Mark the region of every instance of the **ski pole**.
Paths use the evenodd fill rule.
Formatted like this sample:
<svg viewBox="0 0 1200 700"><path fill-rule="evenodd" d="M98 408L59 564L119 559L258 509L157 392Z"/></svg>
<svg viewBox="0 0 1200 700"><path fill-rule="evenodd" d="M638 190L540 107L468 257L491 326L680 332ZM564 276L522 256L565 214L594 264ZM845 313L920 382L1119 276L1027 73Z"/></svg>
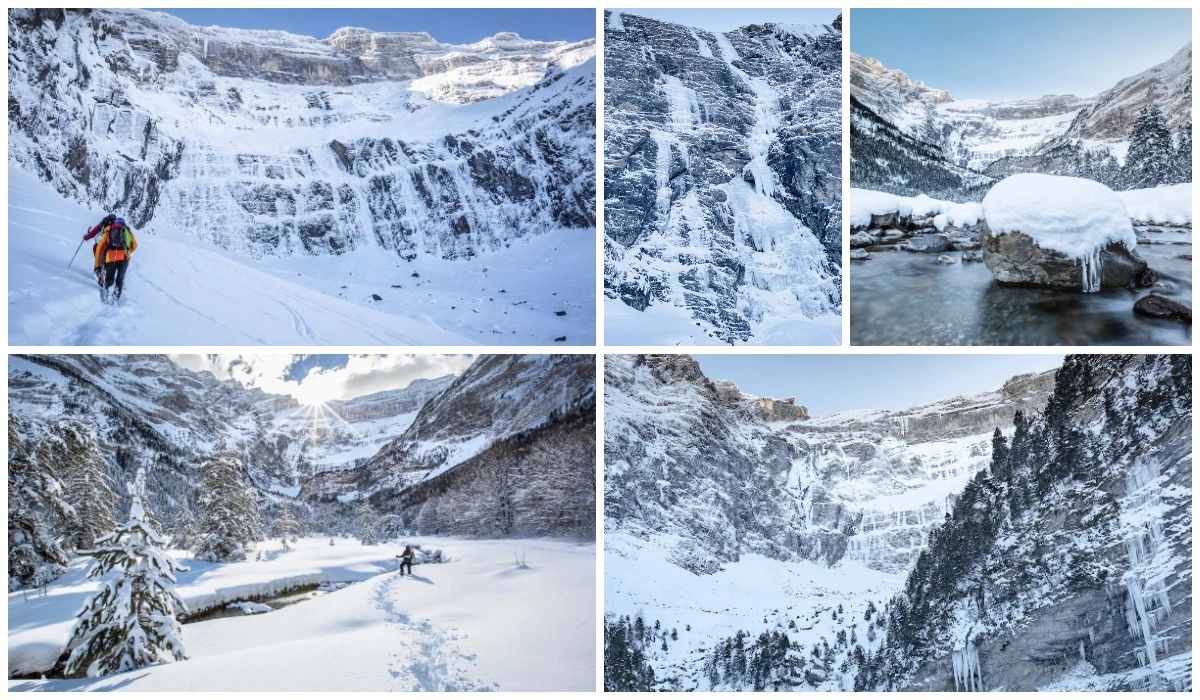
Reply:
<svg viewBox="0 0 1200 700"><path fill-rule="evenodd" d="M70 268L74 260L78 253L81 248L84 241L80 239L80 242L67 267Z"/></svg>

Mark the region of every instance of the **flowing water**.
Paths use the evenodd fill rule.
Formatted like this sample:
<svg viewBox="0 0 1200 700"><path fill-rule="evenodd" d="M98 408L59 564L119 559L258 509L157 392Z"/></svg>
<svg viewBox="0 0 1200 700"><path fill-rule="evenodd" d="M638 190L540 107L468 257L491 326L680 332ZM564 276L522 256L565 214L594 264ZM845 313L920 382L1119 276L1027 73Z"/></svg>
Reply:
<svg viewBox="0 0 1200 700"><path fill-rule="evenodd" d="M1190 344L1190 326L1176 321L1148 318L1133 314L1133 304L1150 291L1191 304L1191 229L1165 227L1157 231L1138 226L1139 252L1160 277L1153 290L1106 289L1096 293L999 286L983 263L960 263L960 253L948 253L956 262L951 265L936 264L937 255L899 251L873 252L869 260L851 262L850 277L851 342L855 345L1182 345Z"/></svg>

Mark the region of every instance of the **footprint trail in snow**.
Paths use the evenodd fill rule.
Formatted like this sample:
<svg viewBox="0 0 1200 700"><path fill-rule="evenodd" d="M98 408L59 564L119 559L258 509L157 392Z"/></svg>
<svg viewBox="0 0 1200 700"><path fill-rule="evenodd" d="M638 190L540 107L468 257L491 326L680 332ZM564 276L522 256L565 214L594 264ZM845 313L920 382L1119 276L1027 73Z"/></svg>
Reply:
<svg viewBox="0 0 1200 700"><path fill-rule="evenodd" d="M473 656L463 652L456 643L461 637L433 624L430 620L413 615L403 608L405 586L429 584L428 578L412 577L408 582L396 572L384 576L375 591L375 603L385 612L387 623L397 629L397 647L390 672L396 684L395 691L489 691L498 689L498 684L477 679Z"/></svg>

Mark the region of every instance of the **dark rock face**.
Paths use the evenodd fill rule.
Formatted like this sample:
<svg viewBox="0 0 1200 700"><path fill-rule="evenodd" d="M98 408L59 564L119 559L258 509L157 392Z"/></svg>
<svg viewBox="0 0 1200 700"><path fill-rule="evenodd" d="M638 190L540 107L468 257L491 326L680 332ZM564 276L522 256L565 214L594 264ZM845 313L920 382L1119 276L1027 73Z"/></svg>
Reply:
<svg viewBox="0 0 1200 700"><path fill-rule="evenodd" d="M1156 294L1150 294L1136 301L1133 308L1135 313L1156 318L1175 320L1191 325L1191 310L1189 306L1181 302Z"/></svg>
<svg viewBox="0 0 1200 700"><path fill-rule="evenodd" d="M606 12L605 294L639 310L655 304L679 304L711 335L728 343L749 340L759 323L787 315L803 318L838 312L840 305L840 67L841 45L840 23L803 33L768 24L750 26L722 35L623 13Z"/></svg>
<svg viewBox="0 0 1200 700"><path fill-rule="evenodd" d="M1034 691L1067 679L1091 690L1185 690L1191 686L1190 650L1192 641L1191 602L1191 364L1188 355L1090 355L1067 359L1046 414L1093 436L1088 458L1060 486L1036 497L1022 516L1004 524L991 547L984 551L985 579L968 584L979 562L955 562L963 578L951 581L944 599L933 602L933 609L948 611L922 630L927 635L912 654L884 649L898 660L885 687L895 690L955 690L963 687L961 664L970 657L977 690ZM1031 463L1058 463L1059 456L1047 454L1043 445L1027 457Z"/></svg>
<svg viewBox="0 0 1200 700"><path fill-rule="evenodd" d="M1041 287L1071 290L1084 290L1085 263L1057 251L1041 248L1030 236L1017 232L993 236L984 221L982 225L984 262L1000 284ZM1099 252L1101 288L1107 288L1136 286L1147 277L1148 265L1136 251L1129 251L1121 243L1111 243Z"/></svg>
<svg viewBox="0 0 1200 700"><path fill-rule="evenodd" d="M181 230L248 256L337 254L375 245L410 260L419 255L461 259L499 248L511 240L571 228L595 227L595 82L590 43L526 42L502 35L494 47L452 47L421 33L389 34L344 29L323 41L280 33L193 27L167 15L139 10L44 11L10 10L10 148L12 160L53 185L61 194L104 210L119 210L136 226ZM430 99L452 104L474 101L491 106L468 120L393 83L417 79ZM479 77L499 71L528 77L528 86L495 101L503 89ZM152 103L139 96L160 94Z"/></svg>

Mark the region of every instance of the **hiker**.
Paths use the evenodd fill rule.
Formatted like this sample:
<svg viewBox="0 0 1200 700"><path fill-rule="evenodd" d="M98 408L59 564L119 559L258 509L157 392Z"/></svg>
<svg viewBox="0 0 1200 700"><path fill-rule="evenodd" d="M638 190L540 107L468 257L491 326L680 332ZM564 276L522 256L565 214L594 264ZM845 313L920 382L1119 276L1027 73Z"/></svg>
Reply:
<svg viewBox="0 0 1200 700"><path fill-rule="evenodd" d="M400 571L400 575L404 575L405 568L407 565L408 574L412 576L412 570L413 560L415 556L415 552L411 546L406 544L405 548L401 556Z"/></svg>
<svg viewBox="0 0 1200 700"><path fill-rule="evenodd" d="M110 226L117 218L115 214L111 213L105 216L98 224L88 230L83 236L83 241L88 241L97 237L105 227ZM93 242L92 253L95 258L96 248L99 241ZM96 270L95 273L98 277L100 271Z"/></svg>
<svg viewBox="0 0 1200 700"><path fill-rule="evenodd" d="M124 277L131 256L137 249L137 242L133 232L121 217L114 217L111 223L100 228L99 237L94 247L94 272L105 290L116 284L115 298L119 299L123 290Z"/></svg>

